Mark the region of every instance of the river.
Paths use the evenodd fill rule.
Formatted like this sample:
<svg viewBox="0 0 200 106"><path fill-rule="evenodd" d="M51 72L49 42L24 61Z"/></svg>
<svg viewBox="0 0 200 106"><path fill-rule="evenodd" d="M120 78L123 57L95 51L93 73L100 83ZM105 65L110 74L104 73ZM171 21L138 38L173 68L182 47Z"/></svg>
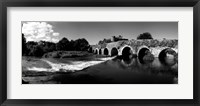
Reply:
<svg viewBox="0 0 200 106"><path fill-rule="evenodd" d="M69 84L67 83L74 84L177 84L178 82L178 64L175 60L170 58L166 58L164 62L161 62L158 58L154 58L154 60L152 61L142 61L135 57L127 61L125 61L118 56L116 57L106 57L100 58L90 57L70 58L58 59L56 60L61 62L53 62L47 59L40 59L43 61L49 64L52 68L48 69L44 68L31 67L27 70L32 70L40 72L55 72L54 76L49 76L47 77L51 77L49 81L54 81L54 83ZM62 72L63 73L58 73L58 72Z"/></svg>

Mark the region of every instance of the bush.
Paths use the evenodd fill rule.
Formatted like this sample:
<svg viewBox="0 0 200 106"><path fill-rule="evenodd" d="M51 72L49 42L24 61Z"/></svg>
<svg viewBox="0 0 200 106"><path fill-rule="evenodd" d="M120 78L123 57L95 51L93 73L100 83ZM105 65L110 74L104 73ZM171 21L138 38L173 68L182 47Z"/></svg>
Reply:
<svg viewBox="0 0 200 106"><path fill-rule="evenodd" d="M152 35L148 32L145 32L145 33L138 35L137 39L153 39Z"/></svg>

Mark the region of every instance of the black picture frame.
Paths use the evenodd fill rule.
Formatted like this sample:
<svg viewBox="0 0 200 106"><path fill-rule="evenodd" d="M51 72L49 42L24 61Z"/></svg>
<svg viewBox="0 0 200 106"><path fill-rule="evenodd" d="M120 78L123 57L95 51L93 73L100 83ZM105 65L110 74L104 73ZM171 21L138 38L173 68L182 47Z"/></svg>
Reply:
<svg viewBox="0 0 200 106"><path fill-rule="evenodd" d="M200 80L199 65L198 65L200 58L199 54L200 48L200 38L199 36L200 32L199 27L200 29L200 0L1 0L0 3L0 104L3 106L24 106L43 105L47 106L52 105L58 106L71 105L104 105L113 105L138 106L136 105L143 106L149 105L152 106L170 106L174 105L179 106L196 106L200 105L199 103L200 91L199 92L200 86ZM194 34L193 35L193 64L193 99L136 99L108 99L100 99L102 100L94 99L74 99L60 100L56 99L46 100L33 99L35 100L25 99L7 99L7 7L193 7L193 30ZM191 69L187 71L192 71Z"/></svg>

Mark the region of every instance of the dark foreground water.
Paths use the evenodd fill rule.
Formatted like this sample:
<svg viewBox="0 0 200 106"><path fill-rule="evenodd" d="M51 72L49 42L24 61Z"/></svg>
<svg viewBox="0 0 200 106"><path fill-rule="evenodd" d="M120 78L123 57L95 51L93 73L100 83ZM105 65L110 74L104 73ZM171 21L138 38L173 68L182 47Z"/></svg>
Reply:
<svg viewBox="0 0 200 106"><path fill-rule="evenodd" d="M133 58L127 61L125 61L119 57L114 58L114 59L106 61L102 63L91 66L80 71L68 74L60 73L59 75L59 73L53 76L52 80L57 82L55 83L68 84L118 84L177 84L178 82L178 64L174 59L170 59L166 58L164 62L161 62L158 58L154 58L154 60L152 61L141 61L137 58Z"/></svg>

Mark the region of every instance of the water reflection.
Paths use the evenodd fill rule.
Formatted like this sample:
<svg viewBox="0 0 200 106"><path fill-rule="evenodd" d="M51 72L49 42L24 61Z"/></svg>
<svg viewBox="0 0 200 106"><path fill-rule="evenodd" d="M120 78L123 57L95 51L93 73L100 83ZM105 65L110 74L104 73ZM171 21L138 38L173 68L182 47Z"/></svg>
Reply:
<svg viewBox="0 0 200 106"><path fill-rule="evenodd" d="M135 70L135 67L139 67L143 69L149 69L153 68L155 70L159 70L157 71L164 70L168 70L174 66L178 67L177 66L177 64L178 64L176 60L175 59L170 57L166 57L164 61L162 61L158 58L153 58L153 60L147 60L141 59L137 57L136 58L134 57L130 59L126 60L128 59L120 59L119 57L115 57L117 58L112 60L113 61L119 60L121 61L117 64L120 64L127 67L134 67Z"/></svg>
<svg viewBox="0 0 200 106"><path fill-rule="evenodd" d="M138 57L134 57L130 59L123 59L123 58L119 56L114 59L108 61L103 64L98 65L96 65L100 67L97 69L103 70L106 72L110 72L110 70L114 70L113 74L114 73L117 74L117 73L121 75L117 78L122 80L118 80L118 84L119 82L128 83L139 83L143 84L154 83L164 83L162 84L169 83L177 83L177 79L176 81L173 80L178 78L178 64L173 58L173 60L170 58L166 58L166 60L167 62L164 63L171 63L169 64L163 64L158 58L154 58L152 61L144 60L141 61ZM115 82L117 81L112 81Z"/></svg>
<svg viewBox="0 0 200 106"><path fill-rule="evenodd" d="M145 60L145 59L141 61L138 57L132 56L128 56L129 58L130 59L126 58L124 60L123 56L116 56L115 58L95 65L89 67L80 71L78 71L74 73L68 74L63 75L63 74L55 76L54 79L60 83L64 83L83 84L177 84L178 82L178 64L176 61L174 65L174 59L167 62L173 62L170 64L164 64L158 59L160 58L155 58L151 61ZM165 58L168 59L170 58Z"/></svg>

